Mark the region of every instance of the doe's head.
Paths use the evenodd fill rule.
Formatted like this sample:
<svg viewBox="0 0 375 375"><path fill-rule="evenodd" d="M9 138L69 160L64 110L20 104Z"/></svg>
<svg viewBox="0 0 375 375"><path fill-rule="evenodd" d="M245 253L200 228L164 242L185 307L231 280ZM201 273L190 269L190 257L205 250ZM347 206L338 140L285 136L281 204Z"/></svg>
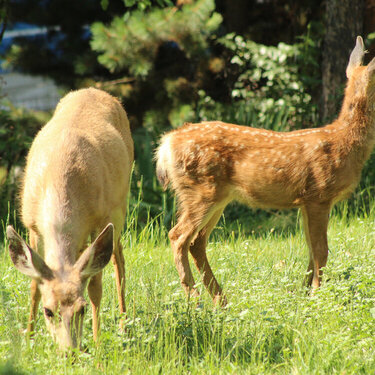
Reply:
<svg viewBox="0 0 375 375"><path fill-rule="evenodd" d="M37 281L40 290L46 324L48 329L61 349L75 348L80 346L82 334L82 325L87 303L84 298L84 292L88 279L102 270L110 260L113 249L113 224L108 224L91 245L83 252L74 265L66 265L63 270L54 270L50 268L39 254L29 247L27 243L23 240L11 226L7 226L7 236L9 243L9 251L13 263L19 271Z"/></svg>

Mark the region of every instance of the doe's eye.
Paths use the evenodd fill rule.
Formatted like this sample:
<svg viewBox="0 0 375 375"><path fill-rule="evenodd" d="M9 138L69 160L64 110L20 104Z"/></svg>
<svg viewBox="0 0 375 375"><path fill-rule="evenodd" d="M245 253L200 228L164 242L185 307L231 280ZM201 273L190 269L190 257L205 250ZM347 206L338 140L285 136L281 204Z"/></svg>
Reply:
<svg viewBox="0 0 375 375"><path fill-rule="evenodd" d="M54 315L54 314L50 309L46 308L44 308L44 312L45 314L48 318L52 318Z"/></svg>

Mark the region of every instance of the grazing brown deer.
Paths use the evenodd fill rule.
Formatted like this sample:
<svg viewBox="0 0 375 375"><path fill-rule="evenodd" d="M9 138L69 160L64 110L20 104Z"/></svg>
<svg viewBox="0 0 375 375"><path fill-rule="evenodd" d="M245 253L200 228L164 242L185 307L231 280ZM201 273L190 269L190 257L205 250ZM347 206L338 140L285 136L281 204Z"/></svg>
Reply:
<svg viewBox="0 0 375 375"><path fill-rule="evenodd" d="M308 284L315 290L321 283L322 269L326 264L328 252L327 237L327 228L330 210L334 203L348 196L357 185L364 163L369 157L375 143L375 58L366 66L360 66L365 52L362 37L357 37L356 45L352 53L346 70L348 81L341 113L333 123L321 128L294 131L285 133L234 125L216 121L185 125L164 135L156 154L158 179L165 188L170 184L179 199L178 221L169 234L175 262L185 293L197 294L188 260L188 250L203 277L203 282L215 301L226 304L220 287L214 276L206 256L206 245L208 237L228 203L234 199L254 207L283 209L297 207L301 208L306 238L310 252Z"/></svg>
<svg viewBox="0 0 375 375"><path fill-rule="evenodd" d="M79 346L82 332L82 322L86 303L83 296L86 284L93 311L92 327L94 340L98 337L99 311L102 294L102 271L111 258L114 264L120 312L125 313L124 291L125 285L124 259L119 239L124 224L129 181L133 158L133 145L127 116L120 103L110 95L97 89L90 88L71 92L60 101L52 118L37 135L28 154L21 196L22 212L22 221L29 231L29 247L10 225L7 230L11 259L17 269L31 278L31 308L27 332L33 333L38 305L41 297L48 329L62 348ZM85 249L90 236L93 243Z"/></svg>

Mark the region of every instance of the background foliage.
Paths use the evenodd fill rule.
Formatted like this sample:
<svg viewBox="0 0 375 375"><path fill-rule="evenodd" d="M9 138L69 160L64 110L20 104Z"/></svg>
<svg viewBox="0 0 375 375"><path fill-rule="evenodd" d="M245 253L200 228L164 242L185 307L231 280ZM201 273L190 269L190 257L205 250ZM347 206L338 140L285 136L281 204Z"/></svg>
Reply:
<svg viewBox="0 0 375 375"><path fill-rule="evenodd" d="M46 35L30 39L19 38L4 56L5 65L30 73L48 75L68 89L94 85L120 97L129 116L135 145L136 162L132 182L131 205L138 208L140 224L164 212L165 223L169 225L173 217L174 199L162 190L154 177L153 152L161 134L172 127L178 127L184 122L220 119L229 122L283 131L323 125L319 118L322 48L324 35L322 2L306 0L297 4L290 0L262 2L253 1L199 0L157 0L103 0L99 2L91 0L82 4L72 1L70 7L60 0L36 1L18 0L9 4L8 19L12 22L20 21L51 27ZM1 187L1 216L5 218L9 200L14 208L17 184L14 167L22 167L31 140L51 114L36 114L14 108L5 103L0 114L3 125L0 130L0 158L3 174L7 176L7 183ZM375 183L375 163L373 157L365 168L361 184L362 189ZM259 212L252 216L246 208L235 206L226 211L227 220L236 219L242 216L259 218Z"/></svg>

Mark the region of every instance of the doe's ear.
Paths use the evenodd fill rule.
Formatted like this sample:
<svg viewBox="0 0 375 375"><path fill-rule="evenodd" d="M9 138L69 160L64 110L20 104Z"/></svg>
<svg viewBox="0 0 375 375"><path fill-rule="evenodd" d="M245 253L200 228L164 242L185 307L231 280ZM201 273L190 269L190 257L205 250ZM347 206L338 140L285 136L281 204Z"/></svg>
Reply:
<svg viewBox="0 0 375 375"><path fill-rule="evenodd" d="M362 62L365 52L363 40L361 36L357 36L356 43L355 47L351 53L349 60L349 62L347 66L346 71L347 78L350 78L354 69L362 64Z"/></svg>
<svg viewBox="0 0 375 375"><path fill-rule="evenodd" d="M111 257L113 250L113 246L114 228L112 223L109 223L90 246L85 250L79 258L73 267L79 271L81 277L86 278L90 277L101 271L105 267L109 261Z"/></svg>
<svg viewBox="0 0 375 375"><path fill-rule="evenodd" d="M28 276L37 279L45 279L50 280L54 277L53 272L46 264L42 258L26 244L26 243L17 233L12 226L8 226L6 231L9 244L9 250L12 261L15 266L19 271Z"/></svg>

